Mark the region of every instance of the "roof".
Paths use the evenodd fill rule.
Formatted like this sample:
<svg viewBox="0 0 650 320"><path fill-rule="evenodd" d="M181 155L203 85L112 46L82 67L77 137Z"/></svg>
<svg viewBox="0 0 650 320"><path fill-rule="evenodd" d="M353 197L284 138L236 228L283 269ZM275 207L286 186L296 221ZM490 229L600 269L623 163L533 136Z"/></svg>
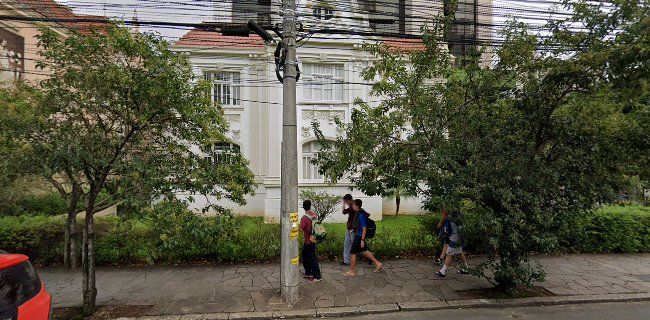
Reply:
<svg viewBox="0 0 650 320"><path fill-rule="evenodd" d="M382 41L385 46L392 50L399 52L404 52L423 51L426 49L426 45L423 43L422 39L404 38L392 37L385 37Z"/></svg>
<svg viewBox="0 0 650 320"><path fill-rule="evenodd" d="M28 257L24 255L20 254L0 254L0 270L19 264L28 260Z"/></svg>
<svg viewBox="0 0 650 320"><path fill-rule="evenodd" d="M207 29L208 28L194 28L185 34L185 35L175 42L175 45L180 46L211 47L234 48L264 48L264 40L257 35L252 34L248 37L244 36L224 36L221 32Z"/></svg>
<svg viewBox="0 0 650 320"><path fill-rule="evenodd" d="M192 29L175 42L175 45L180 46L203 47L232 48L260 48L264 47L264 40L256 34L251 34L248 36L226 36L207 25L204 27L199 27ZM424 51L426 46L421 39L390 37L386 37L380 41L389 48L397 52L403 52Z"/></svg>
<svg viewBox="0 0 650 320"><path fill-rule="evenodd" d="M20 9L25 9L32 10L42 15L47 18L58 19L82 19L103 20L107 22L110 20L102 16L84 15L75 14L69 7L60 4L52 0L16 0ZM93 29L102 29L105 25L105 23L99 22L57 22L65 28L74 29L83 32L87 32Z"/></svg>

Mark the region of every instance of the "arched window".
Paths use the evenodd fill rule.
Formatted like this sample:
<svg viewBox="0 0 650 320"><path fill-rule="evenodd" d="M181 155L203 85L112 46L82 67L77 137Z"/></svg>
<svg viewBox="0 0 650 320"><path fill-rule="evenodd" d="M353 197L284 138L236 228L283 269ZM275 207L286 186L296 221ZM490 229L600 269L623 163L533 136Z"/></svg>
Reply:
<svg viewBox="0 0 650 320"><path fill-rule="evenodd" d="M204 158L206 160L213 164L233 163L233 158L240 155L240 148L238 145L230 143L215 143L211 149Z"/></svg>
<svg viewBox="0 0 650 320"><path fill-rule="evenodd" d="M314 141L303 144L302 149L302 172L301 170L303 180L323 180L323 176L318 171L319 167L311 162L319 157L318 156L321 149L321 144L317 141Z"/></svg>

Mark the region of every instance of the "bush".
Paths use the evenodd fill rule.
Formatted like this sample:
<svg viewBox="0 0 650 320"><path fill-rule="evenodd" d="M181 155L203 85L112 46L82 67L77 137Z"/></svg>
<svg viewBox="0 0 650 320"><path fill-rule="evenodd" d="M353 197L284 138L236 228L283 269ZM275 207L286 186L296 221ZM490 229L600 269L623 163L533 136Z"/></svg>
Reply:
<svg viewBox="0 0 650 320"><path fill-rule="evenodd" d="M0 218L0 249L15 253L22 253L31 257L33 262L46 264L57 263L61 261L63 256L64 217L26 216L9 216Z"/></svg>
<svg viewBox="0 0 650 320"><path fill-rule="evenodd" d="M3 203L0 207L0 215L42 215L51 216L65 214L66 212L66 201L57 193L44 193L46 194L26 195L22 196L14 202Z"/></svg>
<svg viewBox="0 0 650 320"><path fill-rule="evenodd" d="M127 264L145 264L208 261L227 263L240 263L278 260L280 253L280 226L276 224L265 224L261 218L220 216L216 217L205 217L192 213L176 203L166 203L143 213L139 219L126 219L115 217L96 217L96 252L98 265ZM650 252L650 208L638 206L618 207L604 208L582 216L573 228L559 232L558 241L552 253L571 252L599 253L612 252L634 253L639 252ZM29 255L34 262L41 264L58 264L62 262L64 217L26 216L11 217L0 217L0 249ZM387 217L377 223L377 236L369 242L369 247L381 259L409 256L430 256L439 253L440 246L436 238L439 213L420 216ZM490 220L484 219L481 212L468 207L464 214L463 232L470 252L480 253L491 243L484 241L486 232L494 233L499 231ZM321 259L341 259L346 224L325 224L329 236L317 249Z"/></svg>
<svg viewBox="0 0 650 320"><path fill-rule="evenodd" d="M606 253L610 252L625 253L650 252L650 207L637 206L611 206L596 210L580 218L574 229L574 234L567 234L562 241L567 252L600 253Z"/></svg>

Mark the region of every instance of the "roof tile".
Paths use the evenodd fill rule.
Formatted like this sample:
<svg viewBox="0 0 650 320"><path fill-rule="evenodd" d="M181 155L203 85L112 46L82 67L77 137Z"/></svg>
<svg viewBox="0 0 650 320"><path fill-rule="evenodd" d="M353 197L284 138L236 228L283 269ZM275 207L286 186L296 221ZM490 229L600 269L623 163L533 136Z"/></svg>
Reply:
<svg viewBox="0 0 650 320"><path fill-rule="evenodd" d="M239 36L224 36L221 32L210 30L203 28L196 28L191 30L178 40L177 40L174 45L183 46L209 47L238 48L260 48L264 47L264 43L263 39L256 35L250 35L249 37Z"/></svg>

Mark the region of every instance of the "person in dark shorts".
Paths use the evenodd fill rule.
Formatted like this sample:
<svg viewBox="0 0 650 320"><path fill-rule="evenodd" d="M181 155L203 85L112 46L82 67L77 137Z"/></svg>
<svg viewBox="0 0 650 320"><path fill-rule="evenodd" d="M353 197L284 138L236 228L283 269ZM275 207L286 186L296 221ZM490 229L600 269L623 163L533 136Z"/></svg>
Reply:
<svg viewBox="0 0 650 320"><path fill-rule="evenodd" d="M355 213L352 208L353 198L351 194L346 194L343 198L342 213L347 216L347 227L344 242L343 263L345 266L350 264L351 255L350 251L354 237L354 223Z"/></svg>
<svg viewBox="0 0 650 320"><path fill-rule="evenodd" d="M303 266L305 271L303 277L308 278L308 283L312 284L321 281L321 274L316 253L316 242L314 237L312 234L312 222L318 219L317 214L310 209L312 205L310 200L305 200L303 203L303 208L305 211L305 215L301 218L300 225L300 229L302 229L304 235L304 239L302 253Z"/></svg>
<svg viewBox="0 0 650 320"><path fill-rule="evenodd" d="M355 212L354 227L354 237L351 249L351 254L350 269L343 275L351 277L356 276L357 255L361 255L369 259L376 266L374 272L380 272L382 269L382 263L377 260L369 249L365 242L366 238L367 224L367 219L369 215L366 211L362 209L362 200L356 198L351 206Z"/></svg>

